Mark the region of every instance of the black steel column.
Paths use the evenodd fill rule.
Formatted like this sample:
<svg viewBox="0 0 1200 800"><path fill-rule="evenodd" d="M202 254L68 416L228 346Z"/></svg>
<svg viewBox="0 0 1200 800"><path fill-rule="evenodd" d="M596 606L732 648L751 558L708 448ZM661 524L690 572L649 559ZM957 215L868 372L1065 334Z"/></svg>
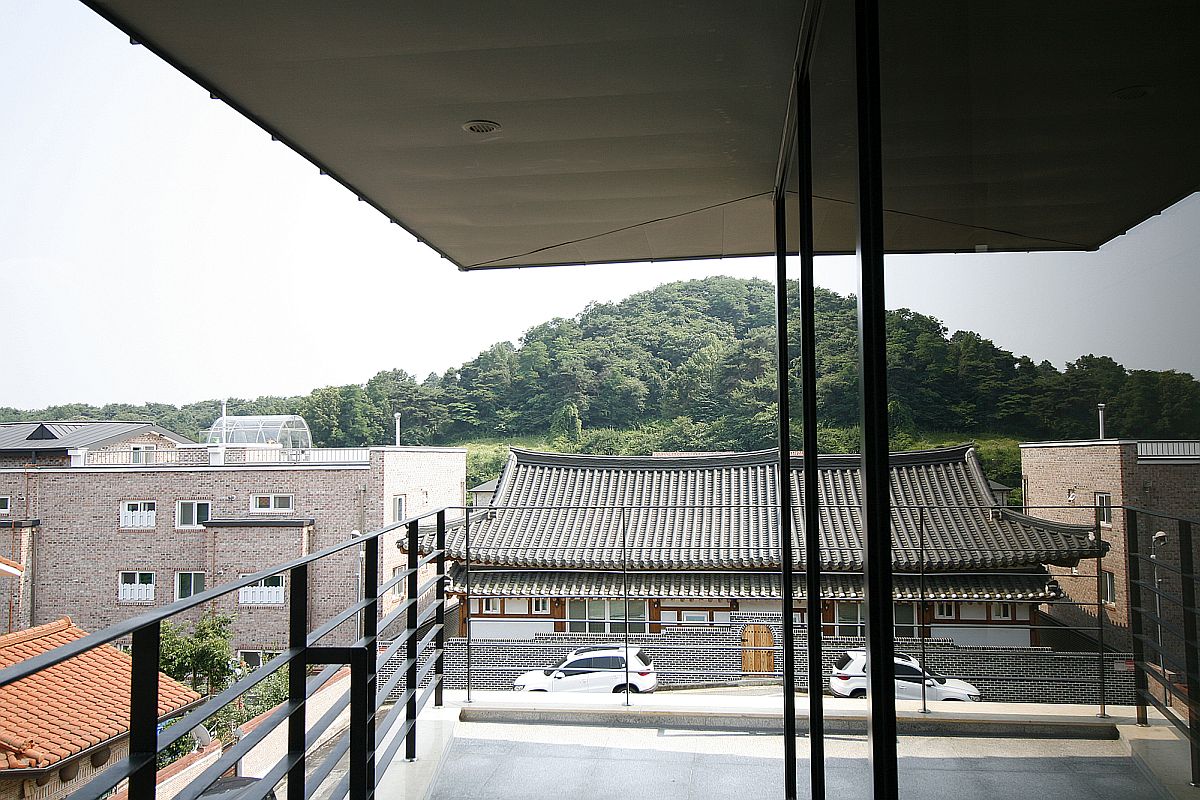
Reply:
<svg viewBox="0 0 1200 800"><path fill-rule="evenodd" d="M374 753L373 745L374 720L370 710L373 704L374 688L367 685L367 662L373 660L363 647L350 648L351 683L350 688L350 736L348 779L348 800L368 800L374 792L375 778L373 767Z"/></svg>
<svg viewBox="0 0 1200 800"><path fill-rule="evenodd" d="M793 800L797 797L794 635L793 624L794 586L792 536L793 506L791 488L788 319L787 314L786 233L786 203L782 182L775 192L776 300L778 428L778 461L777 491L779 498L779 529L781 544L783 683L785 798Z"/></svg>
<svg viewBox="0 0 1200 800"><path fill-rule="evenodd" d="M416 724L418 695L417 676L418 639L417 632L418 608L417 595L419 587L418 573L419 551L419 523L415 520L408 524L408 533L407 566L408 572L406 597L408 601L406 627L406 654L407 672L405 684L407 697L406 718L409 724L405 745L406 759L410 761L416 760Z"/></svg>
<svg viewBox="0 0 1200 800"><path fill-rule="evenodd" d="M1198 639L1195 577L1191 522L1179 519L1178 524L1181 582L1182 615L1183 619L1185 676L1187 691L1186 707L1190 734L1189 741L1192 786L1200 786L1200 713L1195 709L1200 696L1200 643Z"/></svg>
<svg viewBox="0 0 1200 800"><path fill-rule="evenodd" d="M298 657L288 665L288 694L290 702L299 704L288 719L288 754L295 759L288 771L287 782L287 800L305 800L306 705L306 660ZM308 568L306 563L292 568L289 572L289 649L306 649L308 630Z"/></svg>
<svg viewBox="0 0 1200 800"><path fill-rule="evenodd" d="M377 690L378 634L379 536L372 536L364 542L364 599L371 601L363 611L364 663L363 668L367 707L367 724L364 732L367 758L364 768L368 796L373 796L377 784L376 765L376 713L378 705L376 694Z"/></svg>
<svg viewBox="0 0 1200 800"><path fill-rule="evenodd" d="M1129 612L1131 641L1134 666L1136 716L1137 724L1141 726L1148 726L1146 697L1148 693L1148 688L1143 639L1141 577L1141 568L1142 558L1139 545L1137 511L1127 508L1124 511L1124 530L1127 565L1127 593Z"/></svg>
<svg viewBox="0 0 1200 800"><path fill-rule="evenodd" d="M436 522L435 548L438 553L435 559L436 574L438 579L435 595L436 608L435 617L436 632L434 642L437 661L435 667L434 678L437 682L434 691L434 706L439 707L443 706L445 615L446 593L446 558L445 554L446 542L446 513L444 509L437 512Z"/></svg>
<svg viewBox="0 0 1200 800"><path fill-rule="evenodd" d="M1096 561L1097 577L1096 587L1097 595L1096 609L1097 613L1097 649L1099 685L1099 711L1097 716L1101 718L1107 718L1106 707L1106 691L1105 680L1106 676L1105 653L1105 604L1104 597L1105 583L1103 565L1103 559L1105 548L1102 538L1102 509L1098 504L1094 511L1094 538L1100 551Z"/></svg>
<svg viewBox="0 0 1200 800"><path fill-rule="evenodd" d="M810 780L812 800L825 800L823 690L825 679L822 661L822 621L819 487L816 394L814 240L812 218L812 174L811 155L810 80L805 69L797 77L797 146L799 219L798 223L800 272L799 293L801 324L801 373L802 391L804 516L806 585L806 633L808 664L808 707L810 746Z"/></svg>
<svg viewBox="0 0 1200 800"><path fill-rule="evenodd" d="M156 621L133 631L131 649L130 715L129 756L131 762L145 761L130 773L128 781L128 795L131 800L153 800L156 794L156 773L160 640L160 623Z"/></svg>
<svg viewBox="0 0 1200 800"><path fill-rule="evenodd" d="M873 799L894 800L898 795L897 755L894 676L893 603L889 496L890 484L888 429L882 162L881 141L878 0L856 0L856 50L858 177L858 235L857 252L860 270L858 305L860 352L862 461L861 465L864 585L864 601L866 606L868 739Z"/></svg>

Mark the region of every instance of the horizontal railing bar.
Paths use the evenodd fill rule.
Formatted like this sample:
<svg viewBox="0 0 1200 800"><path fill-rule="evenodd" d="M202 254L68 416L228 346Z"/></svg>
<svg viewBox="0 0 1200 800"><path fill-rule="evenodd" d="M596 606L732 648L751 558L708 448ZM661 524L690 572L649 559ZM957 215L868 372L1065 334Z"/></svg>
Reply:
<svg viewBox="0 0 1200 800"><path fill-rule="evenodd" d="M420 561L417 568L406 568L400 571L385 583L379 586L377 590L377 594L382 597L386 592L394 587L399 583L405 580L412 574L419 571L420 565ZM436 575L425 583L424 588L418 590L417 595L420 596L427 590L429 586L445 579L446 575ZM427 563L430 559L438 557L436 555L424 557L423 562Z"/></svg>
<svg viewBox="0 0 1200 800"><path fill-rule="evenodd" d="M188 734L222 708L271 675L277 670L298 658L302 659L303 649L296 648L284 651L257 669L250 672L216 695L211 697L199 707L193 709L162 731L157 737L157 750L161 751Z"/></svg>
<svg viewBox="0 0 1200 800"><path fill-rule="evenodd" d="M1195 581L1200 581L1200 575L1186 572L1179 566L1168 561L1161 560L1152 556L1141 553L1132 553L1131 557L1136 558L1143 564L1155 569L1165 571L1184 579L1190 578Z"/></svg>
<svg viewBox="0 0 1200 800"><path fill-rule="evenodd" d="M312 748L320 737L333 723L337 718L349 705L351 701L351 693L347 690L338 700L334 702L306 733L305 744L306 750Z"/></svg>
<svg viewBox="0 0 1200 800"><path fill-rule="evenodd" d="M304 757L303 753L286 753L265 776L236 795L236 800L264 800L274 789L285 775L289 772L292 767L301 762Z"/></svg>
<svg viewBox="0 0 1200 800"><path fill-rule="evenodd" d="M1149 665L1160 666L1165 669L1168 664L1172 671L1196 681L1200 681L1200 675L1189 674L1185 661L1180 661L1179 657L1161 648L1153 638L1143 634L1135 636L1145 647L1149 647L1158 658L1145 662ZM1146 674L1152 674L1152 670L1146 669ZM1162 661L1161 666L1157 662Z"/></svg>
<svg viewBox="0 0 1200 800"><path fill-rule="evenodd" d="M1186 694L1170 684L1158 682L1158 685L1182 702L1187 708L1189 714L1200 713L1200 704L1188 698ZM1151 701L1156 707L1168 717L1168 709L1167 704L1148 690L1140 693ZM1172 708L1169 714L1170 717L1178 717ZM1190 733L1185 733L1185 737L1191 738ZM1200 740L1197 740L1196 744L1200 744Z"/></svg>
<svg viewBox="0 0 1200 800"><path fill-rule="evenodd" d="M348 732L340 737L319 765L307 775L305 783L305 797L312 797L331 773L341 759L349 750L350 744ZM333 793L329 796L338 800L343 797L345 793L344 788L341 793Z"/></svg>
<svg viewBox="0 0 1200 800"><path fill-rule="evenodd" d="M393 675L385 682L383 686L377 689L377 702L384 702L393 689L399 684L412 664L412 659L406 658L395 670ZM428 644L435 636L440 626L434 626L422 639L418 644L418 658ZM400 641L388 649L390 653L401 644L405 644L408 642ZM381 658L379 668L382 668L385 659Z"/></svg>
<svg viewBox="0 0 1200 800"><path fill-rule="evenodd" d="M1172 621L1165 620L1151 610L1143 608L1138 608L1137 611L1142 618L1154 624L1156 631L1169 633L1174 638L1180 641L1186 641L1186 636L1183 630L1176 627ZM1144 628L1142 633L1147 633Z"/></svg>
<svg viewBox="0 0 1200 800"><path fill-rule="evenodd" d="M406 645L411 637L416 634L416 629L406 632L404 636L395 638L388 647L381 653L377 657L377 668L382 668L385 663L402 647ZM418 649L420 649L422 643L426 642L434 636L439 626L434 626L431 630L426 633L418 643Z"/></svg>
<svg viewBox="0 0 1200 800"><path fill-rule="evenodd" d="M219 758L178 792L172 800L195 800L229 769L272 732L279 723L303 707L301 701L286 700L280 706L248 734L244 735L231 747L224 749Z"/></svg>
<svg viewBox="0 0 1200 800"><path fill-rule="evenodd" d="M395 702L389 712L384 716L377 729L377 735L385 737L394 724L399 714L405 711L408 702L416 692L420 691L421 683L429 676L429 667L435 663L435 659L430 659L418 674L414 687L406 687L405 691L401 698Z"/></svg>
<svg viewBox="0 0 1200 800"><path fill-rule="evenodd" d="M416 718L406 720L400 729L384 749L377 761L376 778L376 786L394 757L399 747L416 723ZM432 691L443 678L439 675L427 686L417 704L417 715L422 710ZM397 703L389 718L399 710L403 710L403 704ZM389 727L395 720L385 720L384 724ZM383 770L379 769L380 765L383 765Z"/></svg>
<svg viewBox="0 0 1200 800"><path fill-rule="evenodd" d="M95 776L86 784L74 790L70 796L71 800L99 800L109 794L124 780L135 772L148 764L156 761L155 756L146 755L136 757L130 756L115 762L112 766Z"/></svg>
<svg viewBox="0 0 1200 800"><path fill-rule="evenodd" d="M309 634L307 640L309 646L315 645L330 632L353 618L359 613L368 610L377 603L378 598L364 598L336 615Z"/></svg>
<svg viewBox="0 0 1200 800"><path fill-rule="evenodd" d="M1152 581L1138 580L1133 582L1144 590L1161 599L1167 601L1173 606L1192 613L1197 613L1197 609L1193 607L1185 605L1183 599L1172 594L1164 591L1154 586Z"/></svg>
<svg viewBox="0 0 1200 800"><path fill-rule="evenodd" d="M1087 632L1097 632L1101 626L1067 626L1060 624L1036 624L1031 621L971 621L938 620L933 621L892 624L898 628L925 628L931 630L931 636L897 636L895 641L939 640L936 628L1045 630ZM590 624L606 624L612 627L625 625L625 621L618 618L603 620L564 617L560 618L520 616L510 617L470 614L469 618L473 622L508 624L543 622ZM742 623L714 621L647 620L630 618L630 626L689 627L700 628L731 627ZM823 621L818 623L822 628L853 627L864 627L864 622L835 622ZM638 646L660 649L679 647L686 649L691 647L683 644L639 642ZM554 631L558 634L602 635L621 636L625 632L592 632L584 630L571 631ZM864 638L862 634L836 634L822 634L827 637ZM632 636L654 636L659 635L650 631L632 631ZM804 630L808 628L807 623L791 623L793 629ZM1018 601L979 601L984 602L1022 602ZM1055 605L1075 606L1069 603L1059 603ZM490 638L477 636L473 638L486 640ZM765 624L780 625L784 623L771 622Z"/></svg>

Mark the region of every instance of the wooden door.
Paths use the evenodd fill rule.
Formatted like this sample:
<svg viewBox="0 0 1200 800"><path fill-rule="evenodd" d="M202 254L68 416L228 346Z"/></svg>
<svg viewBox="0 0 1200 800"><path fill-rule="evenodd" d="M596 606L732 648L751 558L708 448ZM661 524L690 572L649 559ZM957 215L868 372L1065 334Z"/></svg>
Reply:
<svg viewBox="0 0 1200 800"><path fill-rule="evenodd" d="M759 624L744 626L742 633L743 652L742 657L742 669L744 673L760 673L743 676L753 678L759 678L768 677L775 669L775 656L773 650L760 648L774 648L774 639L770 626Z"/></svg>

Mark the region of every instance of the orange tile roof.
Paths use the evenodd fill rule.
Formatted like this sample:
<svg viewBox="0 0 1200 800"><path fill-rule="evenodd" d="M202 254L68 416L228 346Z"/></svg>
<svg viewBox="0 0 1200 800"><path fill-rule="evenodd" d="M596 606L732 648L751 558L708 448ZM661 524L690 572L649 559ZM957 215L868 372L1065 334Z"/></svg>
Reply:
<svg viewBox="0 0 1200 800"><path fill-rule="evenodd" d="M94 746L127 733L130 704L130 682L132 659L112 645L102 645L0 689L0 769L45 768ZM68 616L54 622L0 636L0 669L86 636L86 631L72 625ZM158 712L160 719L199 700L201 696L160 672Z"/></svg>

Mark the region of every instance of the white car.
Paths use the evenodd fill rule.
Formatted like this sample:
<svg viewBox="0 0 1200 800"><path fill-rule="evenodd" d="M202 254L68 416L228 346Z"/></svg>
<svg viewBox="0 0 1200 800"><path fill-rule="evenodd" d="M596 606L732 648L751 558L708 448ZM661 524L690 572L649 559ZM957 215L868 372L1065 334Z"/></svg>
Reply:
<svg viewBox="0 0 1200 800"><path fill-rule="evenodd" d="M639 647L619 645L598 645L576 649L552 668L533 670L520 675L514 682L514 690L533 692L566 692L621 693L625 691L627 682L630 693L653 692L657 687L657 679L652 658Z"/></svg>
<svg viewBox="0 0 1200 800"><path fill-rule="evenodd" d="M977 702L981 700L979 689L971 684L961 680L946 678L932 671L923 670L918 659L908 654L896 653L895 658L895 676L896 698L901 699L922 699L922 681L924 681L926 700ZM834 695L844 697L865 697L867 685L865 670L866 660L865 648L845 651L836 661L834 671L829 680L829 686Z"/></svg>

